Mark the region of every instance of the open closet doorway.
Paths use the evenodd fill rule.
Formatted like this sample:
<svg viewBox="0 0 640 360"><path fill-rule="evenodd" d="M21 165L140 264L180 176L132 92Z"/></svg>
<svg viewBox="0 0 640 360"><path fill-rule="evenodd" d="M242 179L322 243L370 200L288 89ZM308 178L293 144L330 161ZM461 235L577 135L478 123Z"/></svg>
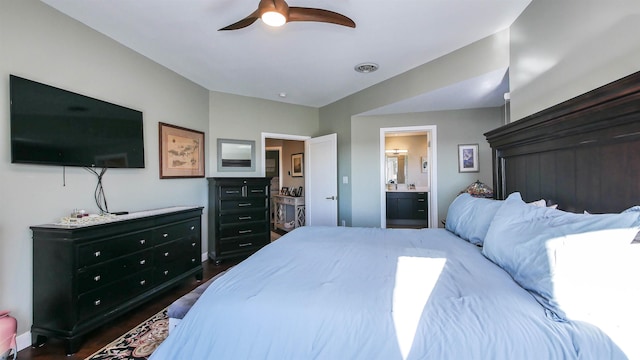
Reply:
<svg viewBox="0 0 640 360"><path fill-rule="evenodd" d="M435 125L380 128L380 170L381 227L408 227L412 228L429 227L437 227L437 133Z"/></svg>

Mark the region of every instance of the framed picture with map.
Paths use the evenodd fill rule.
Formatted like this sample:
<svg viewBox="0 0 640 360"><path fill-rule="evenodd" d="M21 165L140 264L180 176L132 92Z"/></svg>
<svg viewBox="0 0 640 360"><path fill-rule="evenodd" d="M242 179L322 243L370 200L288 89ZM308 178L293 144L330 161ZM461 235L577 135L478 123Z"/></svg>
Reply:
<svg viewBox="0 0 640 360"><path fill-rule="evenodd" d="M205 173L204 142L204 132L189 129L164 123L159 123L159 139L160 179L179 178L191 178L204 177Z"/></svg>

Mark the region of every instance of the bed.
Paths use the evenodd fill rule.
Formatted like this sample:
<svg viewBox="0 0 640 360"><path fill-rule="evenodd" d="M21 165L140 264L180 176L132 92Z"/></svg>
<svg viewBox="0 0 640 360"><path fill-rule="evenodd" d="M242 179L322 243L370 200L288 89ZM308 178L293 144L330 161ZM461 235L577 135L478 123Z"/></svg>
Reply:
<svg viewBox="0 0 640 360"><path fill-rule="evenodd" d="M633 241L639 229L640 175L640 106L640 75L635 74L520 121L485 134L494 152L494 184L498 199L492 200L460 195L450 205L445 229L386 229L330 227L304 227L294 230L234 267L208 287L181 322L150 359L611 359L640 358L634 337L640 333L640 318L634 308L640 299L640 289L633 277L640 269L640 245ZM557 204L559 209L545 206L547 199ZM620 159L637 161L618 166Z"/></svg>

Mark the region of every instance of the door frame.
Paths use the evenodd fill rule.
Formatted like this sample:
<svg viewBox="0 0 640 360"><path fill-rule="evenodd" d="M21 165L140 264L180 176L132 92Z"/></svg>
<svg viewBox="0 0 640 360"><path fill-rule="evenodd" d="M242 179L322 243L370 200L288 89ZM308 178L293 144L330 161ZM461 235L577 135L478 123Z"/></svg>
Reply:
<svg viewBox="0 0 640 360"><path fill-rule="evenodd" d="M430 187L428 195L429 210L428 225L429 229L438 227L437 178L437 125L418 125L416 126L390 127L380 128L380 184L380 205L381 227L386 229L386 209L385 158L385 138L388 133L429 132L430 134L428 146L429 152L429 181Z"/></svg>

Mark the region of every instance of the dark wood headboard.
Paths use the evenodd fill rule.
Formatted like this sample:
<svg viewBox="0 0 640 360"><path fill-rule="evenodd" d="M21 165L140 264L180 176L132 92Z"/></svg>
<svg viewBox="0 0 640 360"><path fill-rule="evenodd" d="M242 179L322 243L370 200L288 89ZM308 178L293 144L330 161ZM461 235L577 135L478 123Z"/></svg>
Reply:
<svg viewBox="0 0 640 360"><path fill-rule="evenodd" d="M593 213L618 212L631 206L640 204L640 72L638 72L537 113L484 134L493 150L493 167L494 191L496 198L503 199L512 192L519 191L525 201L533 201L542 198L552 200L558 204L560 209L576 212L588 211Z"/></svg>

